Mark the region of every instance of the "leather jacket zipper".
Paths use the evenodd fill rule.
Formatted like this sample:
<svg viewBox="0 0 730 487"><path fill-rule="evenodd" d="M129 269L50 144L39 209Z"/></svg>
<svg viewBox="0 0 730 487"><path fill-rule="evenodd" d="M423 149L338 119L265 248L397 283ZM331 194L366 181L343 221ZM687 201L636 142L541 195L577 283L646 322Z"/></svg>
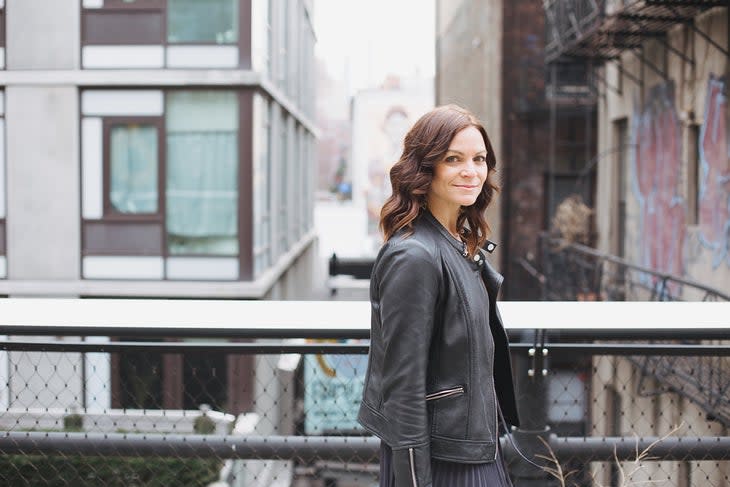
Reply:
<svg viewBox="0 0 730 487"><path fill-rule="evenodd" d="M495 421L495 429L496 443L494 459L496 462L499 445L500 438L499 437L498 410L499 405L498 400L496 392L496 389L493 384L494 411ZM506 431L506 434L509 434L509 431Z"/></svg>
<svg viewBox="0 0 730 487"><path fill-rule="evenodd" d="M413 487L418 487L417 484L417 480L415 468L414 453L413 448L409 448L409 459L412 481Z"/></svg>
<svg viewBox="0 0 730 487"><path fill-rule="evenodd" d="M430 401L443 398L448 397L455 395L463 394L465 392L463 386L456 387L434 392L426 395L426 401Z"/></svg>

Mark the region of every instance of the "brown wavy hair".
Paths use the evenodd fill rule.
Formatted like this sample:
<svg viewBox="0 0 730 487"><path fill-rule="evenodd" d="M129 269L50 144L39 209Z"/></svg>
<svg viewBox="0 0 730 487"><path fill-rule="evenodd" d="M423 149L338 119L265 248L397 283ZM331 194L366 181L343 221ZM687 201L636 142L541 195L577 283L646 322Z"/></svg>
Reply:
<svg viewBox="0 0 730 487"><path fill-rule="evenodd" d="M427 196L430 189L434 166L443 159L455 135L466 127L475 127L482 134L487 152L486 160L489 171L488 176L474 204L462 208L457 220L457 229L466 242L469 256L475 255L478 249L484 245L490 230L484 214L499 188L495 181L496 157L484 126L470 111L453 104L438 107L422 116L407 133L404 139L404 149L400 158L390 170L392 193L382 207L380 217L380 227L386 241L403 228L409 235L413 230L412 223L426 207Z"/></svg>

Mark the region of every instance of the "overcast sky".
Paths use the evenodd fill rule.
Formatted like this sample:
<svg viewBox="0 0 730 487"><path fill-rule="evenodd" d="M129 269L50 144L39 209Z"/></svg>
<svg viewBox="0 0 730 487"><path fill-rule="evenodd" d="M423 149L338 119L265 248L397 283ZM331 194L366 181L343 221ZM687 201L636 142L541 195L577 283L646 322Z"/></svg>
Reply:
<svg viewBox="0 0 730 487"><path fill-rule="evenodd" d="M324 60L332 77L348 82L351 94L358 90L379 85L389 73L404 77L419 75L425 77L434 77L435 25L435 11L434 0L314 0L314 26L317 38L315 52L317 57Z"/></svg>

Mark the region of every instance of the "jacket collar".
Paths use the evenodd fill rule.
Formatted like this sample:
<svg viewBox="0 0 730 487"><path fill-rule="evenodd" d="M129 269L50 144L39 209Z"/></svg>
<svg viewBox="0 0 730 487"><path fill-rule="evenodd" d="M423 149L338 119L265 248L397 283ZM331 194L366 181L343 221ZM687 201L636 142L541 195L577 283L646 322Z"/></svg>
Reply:
<svg viewBox="0 0 730 487"><path fill-rule="evenodd" d="M432 214L428 209L424 209L422 212L423 217L437 229L451 244L455 248L461 253L463 249L462 246L445 228ZM487 239L484 246L484 250L491 254L496 248L497 244L491 240Z"/></svg>
<svg viewBox="0 0 730 487"><path fill-rule="evenodd" d="M486 258L483 258L484 264L482 267L482 275L484 279L487 289L490 295L490 297L493 296L495 300L504 279L502 275L494 269Z"/></svg>
<svg viewBox="0 0 730 487"><path fill-rule="evenodd" d="M432 214L428 209L423 209L422 214L423 218L427 221L449 242L459 253L463 253L463 247L462 243L458 242Z"/></svg>

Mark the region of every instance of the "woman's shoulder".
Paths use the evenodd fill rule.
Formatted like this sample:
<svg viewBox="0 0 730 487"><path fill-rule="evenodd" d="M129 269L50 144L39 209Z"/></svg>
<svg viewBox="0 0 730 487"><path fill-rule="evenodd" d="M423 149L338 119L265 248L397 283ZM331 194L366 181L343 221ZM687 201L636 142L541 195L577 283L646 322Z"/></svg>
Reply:
<svg viewBox="0 0 730 487"><path fill-rule="evenodd" d="M411 231L401 230L395 233L389 240L385 242L381 248L376 261L381 262L390 262L394 260L404 260L419 265L425 265L431 267L440 267L440 250L433 239L429 238L427 234L416 228Z"/></svg>

